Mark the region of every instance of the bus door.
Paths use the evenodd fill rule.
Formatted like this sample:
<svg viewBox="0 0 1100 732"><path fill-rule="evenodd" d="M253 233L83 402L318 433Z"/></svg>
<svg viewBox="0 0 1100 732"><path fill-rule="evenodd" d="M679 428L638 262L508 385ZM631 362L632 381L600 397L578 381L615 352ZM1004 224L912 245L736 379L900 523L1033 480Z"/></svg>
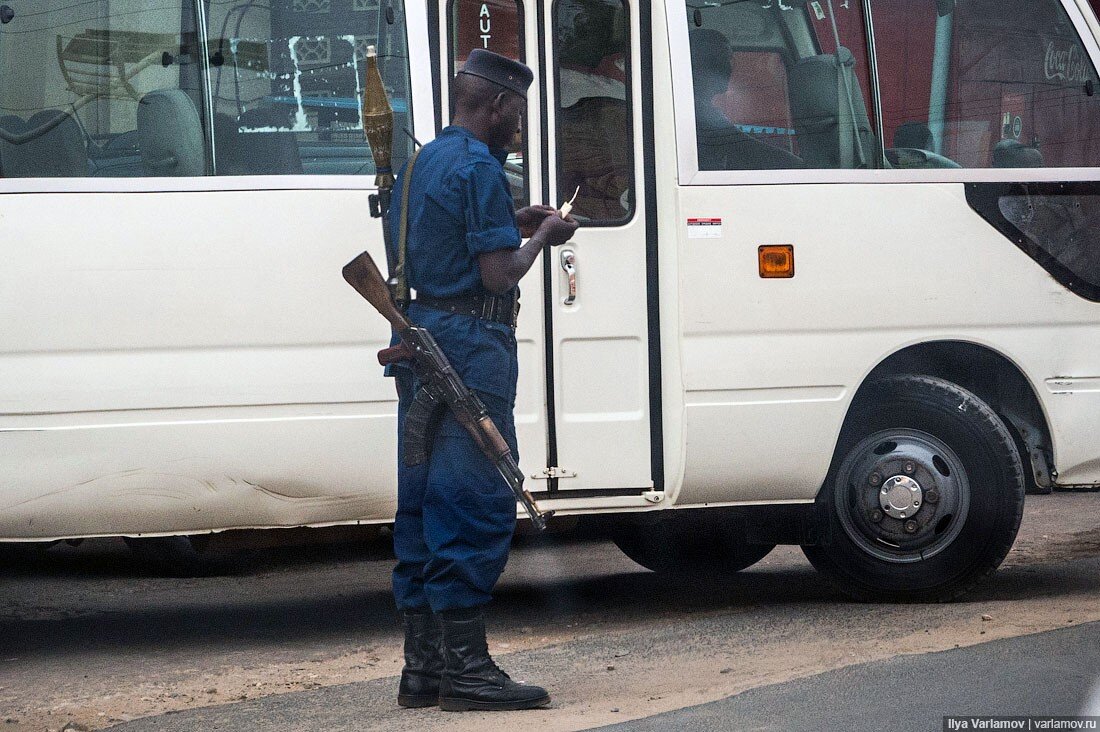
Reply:
<svg viewBox="0 0 1100 732"><path fill-rule="evenodd" d="M548 252L522 283L524 309L519 330L521 345L521 396L516 411L527 478L547 481L531 488L563 496L581 491L612 491L638 494L652 489L651 425L645 212L642 179L641 53L639 7L621 0L558 0L536 3L519 0L441 0L441 36L449 52L442 54L441 71L451 75L472 48L481 47L521 59L535 70L523 148L512 156L524 166L511 166L519 205L545 202L557 206L570 199L582 227L571 242ZM545 462L534 469L534 442L524 441L521 421L531 421L530 387L542 379L545 414ZM448 108L444 84L443 118Z"/></svg>
<svg viewBox="0 0 1100 732"><path fill-rule="evenodd" d="M544 3L542 65L539 75L545 90L547 195L553 205L570 199L582 226L572 242L550 253L549 339L552 347L558 480L553 487L562 492L597 489L650 490L653 484L650 438L650 377L648 364L646 228L642 140L640 12L649 6L621 0L560 0Z"/></svg>

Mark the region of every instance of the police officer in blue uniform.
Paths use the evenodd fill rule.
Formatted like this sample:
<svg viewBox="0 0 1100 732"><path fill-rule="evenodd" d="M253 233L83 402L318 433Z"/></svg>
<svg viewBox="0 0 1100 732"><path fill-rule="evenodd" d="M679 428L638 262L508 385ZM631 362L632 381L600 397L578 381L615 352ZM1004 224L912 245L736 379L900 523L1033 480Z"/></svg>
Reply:
<svg viewBox="0 0 1100 732"><path fill-rule="evenodd" d="M406 277L416 295L408 310L409 318L432 334L468 387L477 392L514 454L518 456L513 416L518 368L514 330L518 304L518 283L545 247L566 243L578 225L549 206L533 206L516 211L503 168L507 146L518 132L533 74L529 68L495 53L475 49L453 82L454 119L398 178L390 211L392 231L400 231L402 209L407 207ZM488 653L483 610L505 565L516 518L515 495L450 412L435 430L429 461L409 468L399 459L398 511L393 529L397 563L393 576L394 593L405 626L405 662L397 701L408 708L439 704L445 711L530 709L550 703L549 694L541 687L516 683L497 667ZM391 370L399 388L399 431L419 384L411 371L399 365ZM406 206L400 196L409 176Z"/></svg>

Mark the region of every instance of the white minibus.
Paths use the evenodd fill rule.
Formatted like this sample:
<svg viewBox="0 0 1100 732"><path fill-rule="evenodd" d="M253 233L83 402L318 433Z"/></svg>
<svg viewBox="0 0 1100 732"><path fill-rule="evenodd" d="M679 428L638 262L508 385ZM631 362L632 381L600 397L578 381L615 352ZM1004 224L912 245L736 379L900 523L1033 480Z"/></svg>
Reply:
<svg viewBox="0 0 1100 732"><path fill-rule="evenodd" d="M854 597L920 600L955 598L1002 562L1018 530L1025 492L1100 485L1100 29L1086 0L157 0L0 0L0 541L43 542L101 536L182 537L239 529L391 523L396 503L395 391L373 359L390 337L385 323L342 281L339 269L365 246L383 262L381 225L368 214L375 174L359 118L364 49L375 44L397 119L397 163L449 122L448 80L474 47L520 58L536 71L524 131L507 164L517 204L573 202L583 227L523 280L517 418L521 465L541 506L604 527L629 556L653 570L737 572L780 544L801 544L813 564Z"/></svg>

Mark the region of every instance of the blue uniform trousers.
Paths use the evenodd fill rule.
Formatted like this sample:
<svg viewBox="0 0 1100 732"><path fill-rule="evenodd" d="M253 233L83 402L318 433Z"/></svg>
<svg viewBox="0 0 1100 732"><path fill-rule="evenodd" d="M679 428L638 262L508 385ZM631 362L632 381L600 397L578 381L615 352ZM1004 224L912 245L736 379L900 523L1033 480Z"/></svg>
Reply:
<svg viewBox="0 0 1100 732"><path fill-rule="evenodd" d="M393 590L399 610L431 608L434 612L482 606L490 600L492 590L505 566L516 519L516 500L510 488L464 429L448 410L436 433L429 460L419 466L405 467L402 456L404 418L415 394L416 380L408 370L402 368L396 373L399 398L398 420L399 430L398 507L394 528L394 547L398 563L393 574ZM518 459L512 405L500 397L478 392L496 425Z"/></svg>

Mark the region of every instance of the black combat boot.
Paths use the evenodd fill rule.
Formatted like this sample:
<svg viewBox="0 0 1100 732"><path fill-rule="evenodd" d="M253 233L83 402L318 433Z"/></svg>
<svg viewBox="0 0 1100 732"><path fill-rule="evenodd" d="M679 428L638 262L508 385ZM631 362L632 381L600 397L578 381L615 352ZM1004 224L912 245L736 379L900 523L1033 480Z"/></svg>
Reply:
<svg viewBox="0 0 1100 732"><path fill-rule="evenodd" d="M445 669L440 683L439 706L444 711L496 711L530 709L544 706L550 703L550 696L544 688L517 683L497 667L488 652L484 616L480 608L467 609L443 612L440 617L443 631Z"/></svg>
<svg viewBox="0 0 1100 732"><path fill-rule="evenodd" d="M404 611L403 616L405 635L404 647L405 665L402 671L398 696L398 704L403 707L415 708L431 706L438 704L440 679L443 670L442 641L438 617L429 611L417 612Z"/></svg>

